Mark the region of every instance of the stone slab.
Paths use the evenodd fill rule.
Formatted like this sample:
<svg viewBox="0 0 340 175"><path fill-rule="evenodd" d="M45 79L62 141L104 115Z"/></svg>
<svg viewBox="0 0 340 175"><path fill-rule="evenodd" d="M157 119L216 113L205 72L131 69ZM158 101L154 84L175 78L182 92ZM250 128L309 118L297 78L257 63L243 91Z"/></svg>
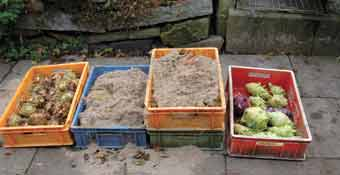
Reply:
<svg viewBox="0 0 340 175"><path fill-rule="evenodd" d="M262 54L273 53L278 54L287 53L299 55L310 55L312 50L314 32L317 26L316 19L310 17L297 14L288 14L284 13L264 12L243 10L229 9L229 16L227 22L226 47L226 51L241 54Z"/></svg>
<svg viewBox="0 0 340 175"><path fill-rule="evenodd" d="M212 0L186 0L185 2L175 5L167 7L160 7L152 10L151 15L143 18L143 19L134 25L140 27L145 26L150 26L163 23L167 23L171 22L180 21L187 19L200 17L209 15L213 14L213 5ZM114 21L109 21L107 29L110 31L120 29L124 27L116 23L111 23Z"/></svg>
<svg viewBox="0 0 340 175"><path fill-rule="evenodd" d="M277 56L257 55L220 55L221 64L222 66L222 70L224 79L225 81L228 74L228 69L229 65L247 66L252 67L270 68L285 69L292 69L291 64L290 66L289 58L286 56Z"/></svg>
<svg viewBox="0 0 340 175"><path fill-rule="evenodd" d="M0 83L1 81L6 75L10 70L11 66L10 64L2 62L1 60L0 63Z"/></svg>
<svg viewBox="0 0 340 175"><path fill-rule="evenodd" d="M293 64L294 69L296 72L298 83L302 92L301 95L304 97L321 97L340 98L340 65L337 61L335 57L312 57L294 56L290 56L291 60Z"/></svg>
<svg viewBox="0 0 340 175"><path fill-rule="evenodd" d="M72 161L73 161L70 157L66 155L66 148L40 148L37 153L33 162L32 163L31 168L28 170L27 175L80 175L82 174L79 169L75 168L72 168Z"/></svg>
<svg viewBox="0 0 340 175"><path fill-rule="evenodd" d="M310 144L309 149L307 155L309 157L336 158L340 158L340 130L339 126L340 120L340 105L335 99L315 98L303 98L303 102L306 114L311 131L313 139L312 143Z"/></svg>
<svg viewBox="0 0 340 175"><path fill-rule="evenodd" d="M44 13L40 15L36 14L32 14L22 15L17 21L16 28L18 29L33 30L40 30L63 31L74 31L87 32L104 33L105 31L105 27L103 23L99 22L95 25L87 23L81 23L78 21L75 22L72 15L64 13L65 12L54 10L56 11L52 11L44 12Z"/></svg>
<svg viewBox="0 0 340 175"><path fill-rule="evenodd" d="M317 31L316 31L314 40L313 45L313 55L330 56L339 56L340 54L340 20L339 15L331 15L325 17L320 20L320 23Z"/></svg>
<svg viewBox="0 0 340 175"><path fill-rule="evenodd" d="M209 35L209 38L196 42L195 42L188 44L180 46L179 46L180 48L197 47L214 47L219 49L220 50L222 49L224 42L224 40L222 36L215 35L211 35L210 37Z"/></svg>
<svg viewBox="0 0 340 175"><path fill-rule="evenodd" d="M192 20L188 20L183 22L172 24L168 24L161 29L161 34L160 36L163 44L170 46L175 47L193 42L196 42L205 39L209 37L210 20L209 16L204 18L196 19Z"/></svg>
<svg viewBox="0 0 340 175"><path fill-rule="evenodd" d="M226 33L226 22L228 18L229 12L228 14L229 8L231 8L234 2L233 0L218 0L217 8L216 19L216 31L218 35L225 37Z"/></svg>
<svg viewBox="0 0 340 175"><path fill-rule="evenodd" d="M148 52L153 48L155 41L154 39L142 39L140 40L132 40L120 41L108 43L93 44L89 45L89 50L92 51L101 51L104 49L108 48L112 48L114 52L119 50L119 51L132 54L136 53L136 55L142 55Z"/></svg>
<svg viewBox="0 0 340 175"><path fill-rule="evenodd" d="M23 15L18 21L16 26L18 29L39 30L64 31L78 31L82 32L103 33L107 31L112 31L122 29L125 27L117 23L109 18L100 19L96 20L96 25L92 22L83 22L76 20L75 16L70 15L60 11L55 10L46 12L40 15L35 14L31 14ZM153 9L150 16L141 18L142 19L130 27L142 27L177 21L209 15L213 14L213 6L211 0L186 0L185 3L180 3L180 4L168 7L161 7Z"/></svg>
<svg viewBox="0 0 340 175"><path fill-rule="evenodd" d="M143 64L149 64L150 60L150 58L146 57L123 57L121 58L90 58L86 61L89 61L90 65L90 66L105 65L126 65Z"/></svg>
<svg viewBox="0 0 340 175"><path fill-rule="evenodd" d="M158 27L154 27L152 28L142 29L134 31L127 31L115 32L111 32L103 34L90 35L88 38L88 43L92 44L95 43L106 42L110 42L124 40L143 39L158 37L160 36L160 28Z"/></svg>
<svg viewBox="0 0 340 175"><path fill-rule="evenodd" d="M36 148L20 149L9 149L1 148L0 146L0 174L3 175L25 175L25 171L28 169L36 151Z"/></svg>
<svg viewBox="0 0 340 175"><path fill-rule="evenodd" d="M227 170L226 174L229 175L272 175L276 174L285 175L328 175L338 175L340 170L339 164L339 160L325 159L308 159L304 161L287 161L271 160L253 159L237 158L233 158L227 157Z"/></svg>

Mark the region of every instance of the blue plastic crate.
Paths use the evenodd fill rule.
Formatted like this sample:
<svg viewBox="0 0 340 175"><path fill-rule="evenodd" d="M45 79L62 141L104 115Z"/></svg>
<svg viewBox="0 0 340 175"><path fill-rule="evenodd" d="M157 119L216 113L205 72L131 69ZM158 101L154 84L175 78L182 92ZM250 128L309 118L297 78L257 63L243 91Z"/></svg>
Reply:
<svg viewBox="0 0 340 175"><path fill-rule="evenodd" d="M95 143L99 146L107 148L122 148L125 144L129 143L133 143L140 147L147 147L147 134L145 128L131 128L127 126L115 125L110 128L97 128L81 127L79 124L79 114L85 110L86 106L84 99L88 94L97 77L103 74L108 72L124 70L128 70L132 68L139 68L144 72L148 74L149 70L149 65L127 65L125 66L96 66L92 68L88 79L85 85L82 97L76 111L71 127L71 131L73 134L75 142L75 147L82 148L86 148L91 141L95 140Z"/></svg>

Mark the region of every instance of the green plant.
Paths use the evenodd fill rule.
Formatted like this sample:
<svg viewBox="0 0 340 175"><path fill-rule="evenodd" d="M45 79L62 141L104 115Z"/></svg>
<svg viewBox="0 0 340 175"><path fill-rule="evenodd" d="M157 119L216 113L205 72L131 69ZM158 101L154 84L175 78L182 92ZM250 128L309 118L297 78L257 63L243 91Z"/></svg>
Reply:
<svg viewBox="0 0 340 175"><path fill-rule="evenodd" d="M0 24L6 26L15 23L15 22L18 17L22 12L24 8L24 1L22 0L0 0Z"/></svg>

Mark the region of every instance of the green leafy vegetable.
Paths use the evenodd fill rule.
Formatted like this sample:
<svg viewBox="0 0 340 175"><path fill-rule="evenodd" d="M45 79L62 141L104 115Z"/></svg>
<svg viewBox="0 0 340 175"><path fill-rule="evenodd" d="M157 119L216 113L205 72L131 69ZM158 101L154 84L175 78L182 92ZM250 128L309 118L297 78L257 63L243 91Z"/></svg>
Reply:
<svg viewBox="0 0 340 175"><path fill-rule="evenodd" d="M267 129L267 125L269 120L269 118L264 110L259 107L250 107L246 109L241 119L241 122L245 124L247 126L253 129L260 131Z"/></svg>
<svg viewBox="0 0 340 175"><path fill-rule="evenodd" d="M240 124L237 124L237 122L234 126L235 133L237 134L250 136L254 134L254 132L249 128Z"/></svg>
<svg viewBox="0 0 340 175"><path fill-rule="evenodd" d="M284 125L286 126L276 127L270 127L268 130L268 131L277 135L277 136L284 137L292 137L296 136L296 129L295 129L290 125Z"/></svg>
<svg viewBox="0 0 340 175"><path fill-rule="evenodd" d="M269 92L259 83L258 83L250 82L252 83L247 83L246 86L247 91L253 96L258 96L266 100L270 98L271 96Z"/></svg>
<svg viewBox="0 0 340 175"><path fill-rule="evenodd" d="M275 108L279 108L286 107L288 104L288 100L282 95L273 95L268 101L269 105Z"/></svg>
<svg viewBox="0 0 340 175"><path fill-rule="evenodd" d="M259 108L265 109L267 108L266 103L267 102L260 97L256 96L251 96L250 98L249 96L251 106L254 107L261 107Z"/></svg>
<svg viewBox="0 0 340 175"><path fill-rule="evenodd" d="M272 138L276 138L279 136L274 133L270 132L260 132L255 134L252 136L259 137Z"/></svg>
<svg viewBox="0 0 340 175"><path fill-rule="evenodd" d="M268 85L270 90L273 95L283 95L283 97L286 93L285 91L282 87L275 85L274 85L270 83Z"/></svg>
<svg viewBox="0 0 340 175"><path fill-rule="evenodd" d="M283 126L288 125L292 126L294 125L292 121L290 120L288 116L281 112L268 112L268 115L270 119L270 124L273 126Z"/></svg>

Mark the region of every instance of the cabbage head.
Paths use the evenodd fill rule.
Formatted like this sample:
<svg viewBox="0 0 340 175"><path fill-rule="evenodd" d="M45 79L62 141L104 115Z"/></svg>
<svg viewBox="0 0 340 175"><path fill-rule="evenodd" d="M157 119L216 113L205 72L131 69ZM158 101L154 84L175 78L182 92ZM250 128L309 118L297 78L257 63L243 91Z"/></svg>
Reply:
<svg viewBox="0 0 340 175"><path fill-rule="evenodd" d="M277 136L284 137L292 137L296 136L296 130L293 126L289 125L284 125L286 126L274 127L270 127L268 130L268 131L277 135Z"/></svg>
<svg viewBox="0 0 340 175"><path fill-rule="evenodd" d="M256 96L251 96L250 98L249 96L251 106L255 107L259 107L263 109L266 109L267 108L266 103L267 102L260 97Z"/></svg>
<svg viewBox="0 0 340 175"><path fill-rule="evenodd" d="M287 125L294 126L294 124L289 118L286 114L283 113L278 111L279 112L268 112L269 119L270 119L269 123L273 126L278 126L276 127L283 126Z"/></svg>
<svg viewBox="0 0 340 175"><path fill-rule="evenodd" d="M286 97L285 99L285 96L281 95L274 95L268 100L268 104L273 107L275 108L279 108L286 107L288 105L288 101Z"/></svg>
<svg viewBox="0 0 340 175"><path fill-rule="evenodd" d="M253 135L255 133L252 131L253 130L249 128L240 124L237 124L237 122L234 126L234 130L236 134L244 135L249 136Z"/></svg>
<svg viewBox="0 0 340 175"><path fill-rule="evenodd" d="M266 111L259 107L250 107L246 109L241 119L241 123L245 124L246 126L250 128L258 131L262 131L266 129L269 121L269 116L268 118Z"/></svg>
<svg viewBox="0 0 340 175"><path fill-rule="evenodd" d="M266 100L270 98L271 97L270 93L259 83L251 82L249 83L247 83L246 86L247 91L253 96L258 96Z"/></svg>
<svg viewBox="0 0 340 175"><path fill-rule="evenodd" d="M272 94L275 95L284 95L282 96L286 95L286 94L285 90L281 87L276 85L274 85L270 83L268 84L269 86L269 88Z"/></svg>

